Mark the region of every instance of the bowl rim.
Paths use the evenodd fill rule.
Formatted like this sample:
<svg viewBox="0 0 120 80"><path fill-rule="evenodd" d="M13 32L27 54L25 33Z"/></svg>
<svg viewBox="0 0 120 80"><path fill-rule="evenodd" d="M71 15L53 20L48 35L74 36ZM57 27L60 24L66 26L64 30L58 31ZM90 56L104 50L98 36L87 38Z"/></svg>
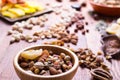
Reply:
<svg viewBox="0 0 120 80"><path fill-rule="evenodd" d="M102 7L110 8L111 9L116 9L114 8L119 9L120 9L120 7L116 6L112 7L112 6L103 5L95 2L93 0L89 0L91 4Z"/></svg>
<svg viewBox="0 0 120 80"><path fill-rule="evenodd" d="M67 48L55 45L32 45L34 46L27 47L19 51L14 58L13 62L14 68L17 68L20 72L29 76L40 78L50 78L61 77L68 74L72 72L76 69L77 69L79 65L79 61L77 55L76 57L75 53L68 49ZM60 74L54 75L51 76L51 75L46 76L33 74L26 71L19 66L18 61L18 57L20 56L21 52L22 52L28 49L36 47L41 47L39 46L43 47L41 46L48 47L46 46L53 47L54 47L62 49L70 53L71 55L72 57L73 55L74 63L74 64L72 68L66 72Z"/></svg>

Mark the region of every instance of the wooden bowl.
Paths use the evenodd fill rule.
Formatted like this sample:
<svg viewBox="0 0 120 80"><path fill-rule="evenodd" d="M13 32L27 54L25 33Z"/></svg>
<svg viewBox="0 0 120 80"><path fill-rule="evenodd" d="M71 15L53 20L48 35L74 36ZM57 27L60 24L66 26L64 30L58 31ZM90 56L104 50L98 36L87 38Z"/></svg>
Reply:
<svg viewBox="0 0 120 80"><path fill-rule="evenodd" d="M114 7L100 4L98 3L96 3L92 0L89 1L95 11L101 14L111 16L120 16L120 7L115 7L114 5Z"/></svg>
<svg viewBox="0 0 120 80"><path fill-rule="evenodd" d="M72 79L76 72L79 65L78 59L76 55L71 51L65 48L59 46L51 45L35 45L37 46L32 46L24 49L19 52L15 57L13 63L15 70L17 74L21 80L72 80ZM54 52L58 52L58 53L62 52L67 54L67 55L71 56L71 57L73 61L73 67L69 70L66 72L60 74L54 75L52 75L46 76L33 74L26 71L20 67L18 63L18 59L21 53L22 52L29 49L41 49L39 48L43 49L52 50Z"/></svg>

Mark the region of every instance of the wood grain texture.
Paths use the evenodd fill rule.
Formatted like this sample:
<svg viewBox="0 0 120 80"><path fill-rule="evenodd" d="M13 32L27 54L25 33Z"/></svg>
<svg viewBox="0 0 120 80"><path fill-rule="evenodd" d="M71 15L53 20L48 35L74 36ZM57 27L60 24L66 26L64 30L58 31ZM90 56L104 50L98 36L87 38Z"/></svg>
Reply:
<svg viewBox="0 0 120 80"><path fill-rule="evenodd" d="M1 18L0 23L0 80L20 80L16 74L14 69L13 66L13 59L15 55L16 55L18 51L24 48L32 45L41 44L45 41L49 41L50 40L46 40L42 41L40 40L35 43L27 43L23 41L18 42L20 43L15 43L11 45L9 43L10 39L11 38L7 36L7 31L11 29L11 24L9 24L3 20ZM95 52L97 52L100 48L101 44L100 43L100 34L96 31L95 30L94 26L96 21L94 21L94 19L88 14L88 10L92 9L91 8L89 4L87 7L88 8L82 8L82 12L85 16L85 20L89 22L89 26L86 26L86 28L90 29L90 32L84 36L79 33L79 42L77 46L72 46L77 48L79 48L77 47L83 48L87 47L91 49ZM113 75L113 80L120 80L120 60L112 60L112 62L111 63L107 61L106 60L106 64L110 67L112 75ZM83 69L79 67L79 68L76 74L73 79L74 80L91 80L91 76L88 69L85 68ZM43 3L50 2L51 4L54 4L55 0L44 0L40 0L38 1L43 1ZM70 0L64 0L62 4L66 5L70 5L71 4L76 2L69 3L68 1ZM50 23L47 24L49 24L54 22L53 18ZM81 1L83 0L79 0L77 1ZM51 3L50 1L51 1L53 2Z"/></svg>

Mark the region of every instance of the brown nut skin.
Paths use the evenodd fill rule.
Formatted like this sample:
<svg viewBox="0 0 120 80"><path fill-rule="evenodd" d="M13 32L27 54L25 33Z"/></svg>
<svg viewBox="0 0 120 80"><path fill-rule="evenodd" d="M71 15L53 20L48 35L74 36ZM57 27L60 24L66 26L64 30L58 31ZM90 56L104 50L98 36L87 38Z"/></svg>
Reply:
<svg viewBox="0 0 120 80"><path fill-rule="evenodd" d="M75 45L77 44L78 40L72 39L71 38L71 43Z"/></svg>
<svg viewBox="0 0 120 80"><path fill-rule="evenodd" d="M24 62L21 62L20 65L22 68L25 68L29 66L28 63Z"/></svg>
<svg viewBox="0 0 120 80"><path fill-rule="evenodd" d="M70 61L71 59L71 57L67 55L67 56L64 57L65 62L66 61Z"/></svg>
<svg viewBox="0 0 120 80"><path fill-rule="evenodd" d="M99 63L103 62L104 61L102 56L97 56L95 61Z"/></svg>
<svg viewBox="0 0 120 80"><path fill-rule="evenodd" d="M29 67L30 68L34 66L34 61L30 61L32 62L28 63Z"/></svg>
<svg viewBox="0 0 120 80"><path fill-rule="evenodd" d="M67 68L67 66L68 65L64 64L63 63L62 68L65 72Z"/></svg>
<svg viewBox="0 0 120 80"><path fill-rule="evenodd" d="M53 75L58 74L58 71L53 67L49 67L50 74Z"/></svg>

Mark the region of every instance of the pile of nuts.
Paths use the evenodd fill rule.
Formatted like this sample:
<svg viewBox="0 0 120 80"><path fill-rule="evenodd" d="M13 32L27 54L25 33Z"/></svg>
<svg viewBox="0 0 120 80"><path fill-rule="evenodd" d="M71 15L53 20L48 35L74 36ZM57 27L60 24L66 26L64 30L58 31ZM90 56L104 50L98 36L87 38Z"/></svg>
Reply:
<svg viewBox="0 0 120 80"><path fill-rule="evenodd" d="M39 17L34 17L27 20L28 21L17 22L12 26L12 30L10 30L8 31L8 35L11 35L12 37L10 43L19 42L20 40L24 40L30 43L32 42L36 42L38 40L43 39L47 38L45 39L58 38L56 39L61 40L65 42L66 43L71 43L75 45L76 45L78 41L78 37L77 34L74 34L77 33L80 29L83 35L84 34L87 32L89 32L88 30L84 28L85 23L84 23L83 19L84 21L84 16L79 12L75 12L71 14L69 14L69 15L65 17L66 16L61 16L62 22L57 23L53 25L52 25L46 29L34 32L33 33L32 35L26 34L24 32L26 29L31 31L34 27L41 27L39 28L45 27L45 24L48 20L48 15L49 15L51 14L41 16ZM76 24L76 29L75 27L74 32L75 33L70 33L69 29L72 25Z"/></svg>
<svg viewBox="0 0 120 80"><path fill-rule="evenodd" d="M43 27L44 27L45 22L49 19L46 18L46 15L42 16L41 16L37 18L34 17L27 20L28 21L17 22L12 26L12 30L10 30L8 31L8 35L11 35L12 36L11 41L11 43L18 42L21 40L24 40L28 42L34 42L38 40L38 37L29 35L25 35L24 33L25 29L29 30L33 30L31 29L36 26Z"/></svg>
<svg viewBox="0 0 120 80"><path fill-rule="evenodd" d="M29 50L22 52L20 56L19 57L18 62L21 67L25 70L32 73L39 75L55 75L63 73L67 71L72 68L73 64L72 62L72 58L68 55L64 53L60 52L62 53L56 53L50 50L44 50L42 49L36 50L30 49L32 50Z"/></svg>
<svg viewBox="0 0 120 80"><path fill-rule="evenodd" d="M74 34L63 33L59 33L60 37L57 39L60 40L66 43L70 43L69 42L76 45L78 41L78 36L77 36Z"/></svg>
<svg viewBox="0 0 120 80"><path fill-rule="evenodd" d="M91 69L101 68L107 71L109 71L108 65L107 67L104 63L104 59L102 55L102 52L99 51L96 56L90 49L86 48L85 49L81 48L80 48L76 50L70 47L70 45L66 45L68 46L64 45L64 42L60 40L54 40L56 41L48 42L43 43L45 44L54 45L63 46L69 49L74 52L77 56L79 60L79 64L82 68L86 68Z"/></svg>
<svg viewBox="0 0 120 80"><path fill-rule="evenodd" d="M74 54L75 52L79 59L79 64L82 68L86 68L90 69L90 72L93 78L93 79L98 80L112 80L113 78L108 67L108 66L105 65L103 57L101 54L103 53L99 52L98 52L96 56L91 50L86 48L87 49L83 49L79 48L78 50L73 50Z"/></svg>
<svg viewBox="0 0 120 80"><path fill-rule="evenodd" d="M68 27L74 24L76 24L76 28L74 30L75 34L76 33L80 30L84 36L86 32L90 32L89 31L87 28L86 30L84 25L86 25L84 24L88 25L87 21L85 24L84 19L84 16L80 13L76 13L74 17L72 17L70 22L69 23Z"/></svg>
<svg viewBox="0 0 120 80"><path fill-rule="evenodd" d="M78 55L79 61L79 65L84 68L93 69L101 67L108 71L109 69L108 68L104 63L103 55L102 57L101 54L103 53L99 52L98 51L98 55L95 55L91 50L86 48L87 49L83 49L79 48L81 49L75 50L72 52L76 53L77 57Z"/></svg>

